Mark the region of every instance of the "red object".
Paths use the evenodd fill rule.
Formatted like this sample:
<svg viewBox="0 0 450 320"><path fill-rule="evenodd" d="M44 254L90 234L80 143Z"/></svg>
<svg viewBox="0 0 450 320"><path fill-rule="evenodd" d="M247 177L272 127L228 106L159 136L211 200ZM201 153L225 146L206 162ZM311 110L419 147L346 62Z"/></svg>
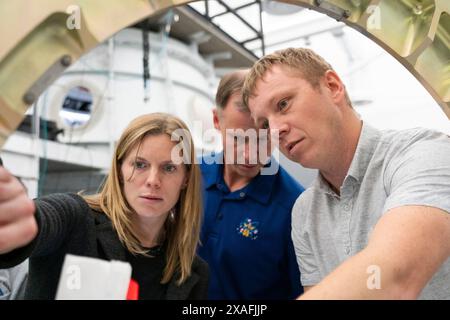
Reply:
<svg viewBox="0 0 450 320"><path fill-rule="evenodd" d="M137 282L135 280L131 279L129 284L126 300L138 300L139 296L139 286Z"/></svg>

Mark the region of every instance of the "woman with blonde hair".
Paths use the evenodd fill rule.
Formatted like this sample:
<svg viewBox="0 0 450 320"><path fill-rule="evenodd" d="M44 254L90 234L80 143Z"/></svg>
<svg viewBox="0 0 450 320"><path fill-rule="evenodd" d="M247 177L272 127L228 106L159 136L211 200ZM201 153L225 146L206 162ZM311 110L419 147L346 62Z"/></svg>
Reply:
<svg viewBox="0 0 450 320"><path fill-rule="evenodd" d="M129 262L132 267L132 278L139 284L139 299L204 299L207 293L208 268L205 262L196 256L201 219L200 173L195 161L194 145L187 126L179 119L167 114L155 113L141 116L133 120L124 131L117 144L109 173L99 193L94 195L56 194L37 199L33 202L25 197L14 178L4 169L0 167L0 190L13 190L0 197L0 235L6 236L0 243L0 268L8 268L30 257L30 266L26 298L33 299L54 299L63 261L66 253L109 260L120 260Z"/></svg>

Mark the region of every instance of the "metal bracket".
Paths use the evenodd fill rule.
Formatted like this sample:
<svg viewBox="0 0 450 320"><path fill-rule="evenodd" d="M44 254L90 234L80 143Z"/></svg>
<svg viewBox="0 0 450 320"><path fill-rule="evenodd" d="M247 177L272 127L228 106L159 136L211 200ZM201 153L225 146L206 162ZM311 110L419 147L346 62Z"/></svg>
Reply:
<svg viewBox="0 0 450 320"><path fill-rule="evenodd" d="M349 10L343 9L333 4L323 0L315 0L315 4L320 8L324 9L327 13L338 21L343 21L341 20L348 19L351 15L351 11Z"/></svg>
<svg viewBox="0 0 450 320"><path fill-rule="evenodd" d="M23 100L26 104L30 105L35 102L38 97L42 94L49 85L54 82L67 67L71 65L72 61L71 55L64 55L54 63L50 67L26 92L23 96Z"/></svg>

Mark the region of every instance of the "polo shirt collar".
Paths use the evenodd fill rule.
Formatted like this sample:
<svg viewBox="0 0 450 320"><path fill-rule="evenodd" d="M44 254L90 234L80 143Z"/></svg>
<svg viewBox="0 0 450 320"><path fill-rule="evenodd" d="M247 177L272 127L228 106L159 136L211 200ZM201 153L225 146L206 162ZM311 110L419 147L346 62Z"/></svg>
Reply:
<svg viewBox="0 0 450 320"><path fill-rule="evenodd" d="M313 185L315 189L319 190L327 194L335 197L339 197L331 188L325 178L321 175L320 170L316 178Z"/></svg>
<svg viewBox="0 0 450 320"><path fill-rule="evenodd" d="M215 163L212 164L203 166L203 178L204 186L207 190L220 183L223 178L222 179L223 173L223 163L219 164Z"/></svg>
<svg viewBox="0 0 450 320"><path fill-rule="evenodd" d="M381 131L363 122L362 130L360 136L356 150L347 175L353 177L357 182L361 183L364 177L370 162L373 156L376 149L381 136Z"/></svg>
<svg viewBox="0 0 450 320"><path fill-rule="evenodd" d="M367 170L369 164L373 156L381 135L381 131L371 126L363 121L362 128L357 147L345 180L349 177L354 178L359 183L361 183ZM318 176L314 182L314 187L326 193L336 197L339 197L331 188L329 184L319 172Z"/></svg>
<svg viewBox="0 0 450 320"><path fill-rule="evenodd" d="M244 187L241 191L246 193L246 195L261 203L266 204L269 202L274 186L277 174L267 175L263 175L259 174L254 178L252 179L248 185ZM220 184L226 185L223 176L224 164L222 163L220 164L216 164L206 165L204 171L204 185L205 189L210 189ZM272 156L270 162L265 166L270 166L273 161L276 161Z"/></svg>
<svg viewBox="0 0 450 320"><path fill-rule="evenodd" d="M253 178L247 188L247 195L257 201L263 204L267 204L270 200L275 185L277 174L265 175L258 174L255 178ZM270 162L265 166L270 166L272 162L277 162L272 156ZM278 168L281 168L278 163Z"/></svg>

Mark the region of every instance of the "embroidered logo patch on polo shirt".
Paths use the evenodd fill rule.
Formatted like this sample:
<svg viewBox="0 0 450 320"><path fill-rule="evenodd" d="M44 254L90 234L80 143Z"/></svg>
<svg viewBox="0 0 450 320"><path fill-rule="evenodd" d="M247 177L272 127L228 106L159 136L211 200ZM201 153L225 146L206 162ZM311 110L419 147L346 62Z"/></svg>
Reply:
<svg viewBox="0 0 450 320"><path fill-rule="evenodd" d="M254 241L258 236L258 228L259 222L253 220L249 218L247 218L242 221L237 229L238 233L244 237L249 238Z"/></svg>

